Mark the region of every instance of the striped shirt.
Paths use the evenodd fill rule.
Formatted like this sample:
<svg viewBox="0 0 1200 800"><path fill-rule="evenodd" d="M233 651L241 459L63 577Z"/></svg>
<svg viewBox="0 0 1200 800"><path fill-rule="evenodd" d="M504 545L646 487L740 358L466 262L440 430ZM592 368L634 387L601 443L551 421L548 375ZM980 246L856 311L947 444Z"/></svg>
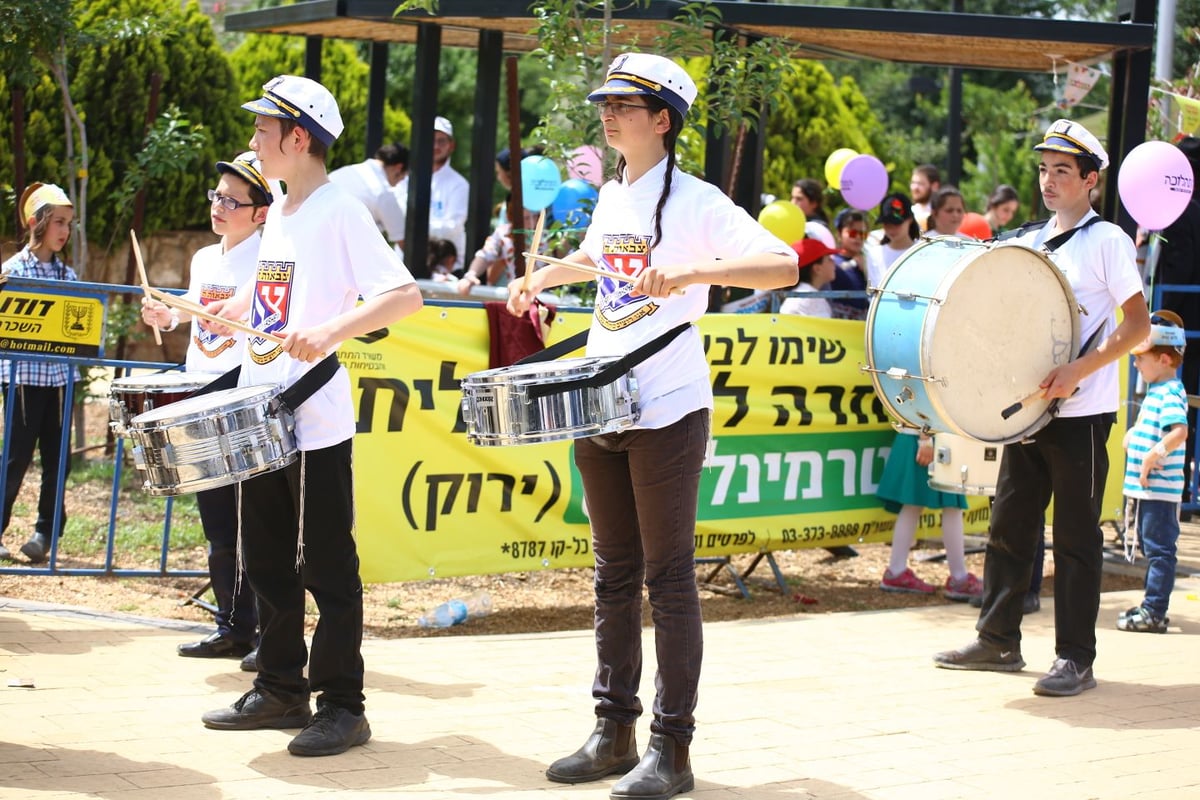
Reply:
<svg viewBox="0 0 1200 800"><path fill-rule="evenodd" d="M1181 501L1184 484L1185 445L1181 445L1170 452L1149 475L1147 487L1140 486L1140 476L1143 463L1150 450L1162 441L1165 434L1174 426L1187 424L1187 399L1183 384L1176 377L1165 381L1150 384L1129 438L1124 485L1124 494L1128 497L1177 503Z"/></svg>
<svg viewBox="0 0 1200 800"><path fill-rule="evenodd" d="M55 253L49 262L41 262L27 246L3 264L3 274L12 276L45 279L77 281L78 277L73 269L65 264ZM32 360L16 360L16 380L18 384L38 386L63 386L78 375L75 368L65 363L36 359ZM0 382L7 383L10 379L10 361L0 359Z"/></svg>

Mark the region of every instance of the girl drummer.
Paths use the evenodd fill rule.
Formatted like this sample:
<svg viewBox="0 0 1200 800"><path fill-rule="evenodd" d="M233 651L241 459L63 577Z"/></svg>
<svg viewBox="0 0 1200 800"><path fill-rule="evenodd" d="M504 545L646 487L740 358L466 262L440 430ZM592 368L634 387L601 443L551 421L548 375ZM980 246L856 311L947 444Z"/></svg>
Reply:
<svg viewBox="0 0 1200 800"><path fill-rule="evenodd" d="M598 724L580 750L553 763L546 772L551 781L577 783L628 772L611 791L614 798L668 797L694 788L688 750L692 738L702 651L701 612L694 570L694 536L700 472L707 446L713 398L708 365L695 322L706 310L710 283L768 290L797 283L797 255L714 187L677 169L675 145L698 89L683 68L660 56L630 52L613 60L605 84L587 96L598 110L607 143L618 152L617 176L602 188L581 249L566 260L636 278L632 284L601 277L587 349L588 356L625 355L679 327L683 332L632 370L640 386L641 417L630 430L575 441L575 461L583 480L591 524L596 568L595 631L598 664L593 686ZM633 729L643 707L638 695L642 664L641 633L643 580L653 609L657 662L650 744L640 762ZM551 266L510 284L509 311L524 315L538 292L582 279L566 266Z"/></svg>

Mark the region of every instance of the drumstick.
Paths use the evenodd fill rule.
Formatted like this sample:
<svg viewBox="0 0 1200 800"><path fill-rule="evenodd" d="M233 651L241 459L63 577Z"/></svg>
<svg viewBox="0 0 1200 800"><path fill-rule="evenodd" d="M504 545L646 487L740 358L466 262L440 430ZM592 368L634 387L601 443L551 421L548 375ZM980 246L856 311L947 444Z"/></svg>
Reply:
<svg viewBox="0 0 1200 800"><path fill-rule="evenodd" d="M223 325L250 335L257 336L281 344L286 340L282 337L256 329L251 326L240 321L223 318L205 311L191 303L169 293L155 292L151 290L163 304L186 310L193 316Z"/></svg>
<svg viewBox="0 0 1200 800"><path fill-rule="evenodd" d="M133 251L141 285L145 298L151 299L151 292L148 281L138 240L135 231L130 229L131 245ZM162 346L162 341L159 329L157 325L151 326L156 344Z"/></svg>
<svg viewBox="0 0 1200 800"><path fill-rule="evenodd" d="M620 273L586 266L573 262L545 255L537 255L527 252L521 254L529 259L543 262L548 264L567 268L599 277L605 277L629 283L635 283L638 278ZM684 294L681 289L672 289L670 294Z"/></svg>
<svg viewBox="0 0 1200 800"><path fill-rule="evenodd" d="M167 292L162 291L151 287L150 292L151 296L166 305L190 312L196 311L205 312L205 306L192 302L182 296Z"/></svg>
<svg viewBox="0 0 1200 800"><path fill-rule="evenodd" d="M525 252L526 258L525 269L522 282L521 291L523 293L527 292L531 273L534 271L535 264L535 260L529 253L537 253L539 249L543 232L545 217L545 209L543 208L539 214L529 252Z"/></svg>
<svg viewBox="0 0 1200 800"><path fill-rule="evenodd" d="M1006 420L1010 418L1021 410L1027 405L1041 397L1044 391L1040 388L1032 393L1002 410L1001 415L1002 419Z"/></svg>
<svg viewBox="0 0 1200 800"><path fill-rule="evenodd" d="M1042 397L1044 389L1040 388L1027 396L1007 407L1001 411L1002 419L1007 420L1032 402ZM1076 387L1072 394L1073 395L1080 390Z"/></svg>

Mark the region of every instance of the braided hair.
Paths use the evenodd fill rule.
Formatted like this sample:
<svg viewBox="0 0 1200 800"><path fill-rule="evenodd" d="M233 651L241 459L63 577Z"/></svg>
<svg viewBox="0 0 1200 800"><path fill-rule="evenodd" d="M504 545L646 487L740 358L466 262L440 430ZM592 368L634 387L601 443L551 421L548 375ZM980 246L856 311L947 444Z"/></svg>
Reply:
<svg viewBox="0 0 1200 800"><path fill-rule="evenodd" d="M667 163L663 181L663 187L654 212L654 224L655 234L650 247L654 247L662 240L661 216L671 190L673 173L676 165L676 143L683 128L684 120L680 112L663 100L653 95L643 95L651 114L656 114L665 108L669 113L670 127L662 139L667 153ZM627 163L623 154L619 157L616 167L617 180L623 181Z"/></svg>

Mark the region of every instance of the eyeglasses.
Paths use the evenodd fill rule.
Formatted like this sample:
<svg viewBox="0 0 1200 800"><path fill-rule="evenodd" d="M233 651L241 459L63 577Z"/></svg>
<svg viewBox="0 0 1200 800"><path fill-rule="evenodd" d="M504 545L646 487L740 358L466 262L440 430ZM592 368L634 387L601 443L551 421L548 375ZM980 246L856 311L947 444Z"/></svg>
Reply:
<svg viewBox="0 0 1200 800"><path fill-rule="evenodd" d="M858 229L847 229L843 231L843 237L850 239L861 239L866 236L866 232Z"/></svg>
<svg viewBox="0 0 1200 800"><path fill-rule="evenodd" d="M593 103L599 115L602 117L610 114L624 117L632 114L634 110L649 110L649 106L640 104L632 104L620 102L604 101L598 101Z"/></svg>
<svg viewBox="0 0 1200 800"><path fill-rule="evenodd" d="M243 202L231 197L225 196L220 194L214 189L207 190L207 197L210 203L218 203L224 208L229 211L235 211L242 207L256 207L261 204L250 202Z"/></svg>

